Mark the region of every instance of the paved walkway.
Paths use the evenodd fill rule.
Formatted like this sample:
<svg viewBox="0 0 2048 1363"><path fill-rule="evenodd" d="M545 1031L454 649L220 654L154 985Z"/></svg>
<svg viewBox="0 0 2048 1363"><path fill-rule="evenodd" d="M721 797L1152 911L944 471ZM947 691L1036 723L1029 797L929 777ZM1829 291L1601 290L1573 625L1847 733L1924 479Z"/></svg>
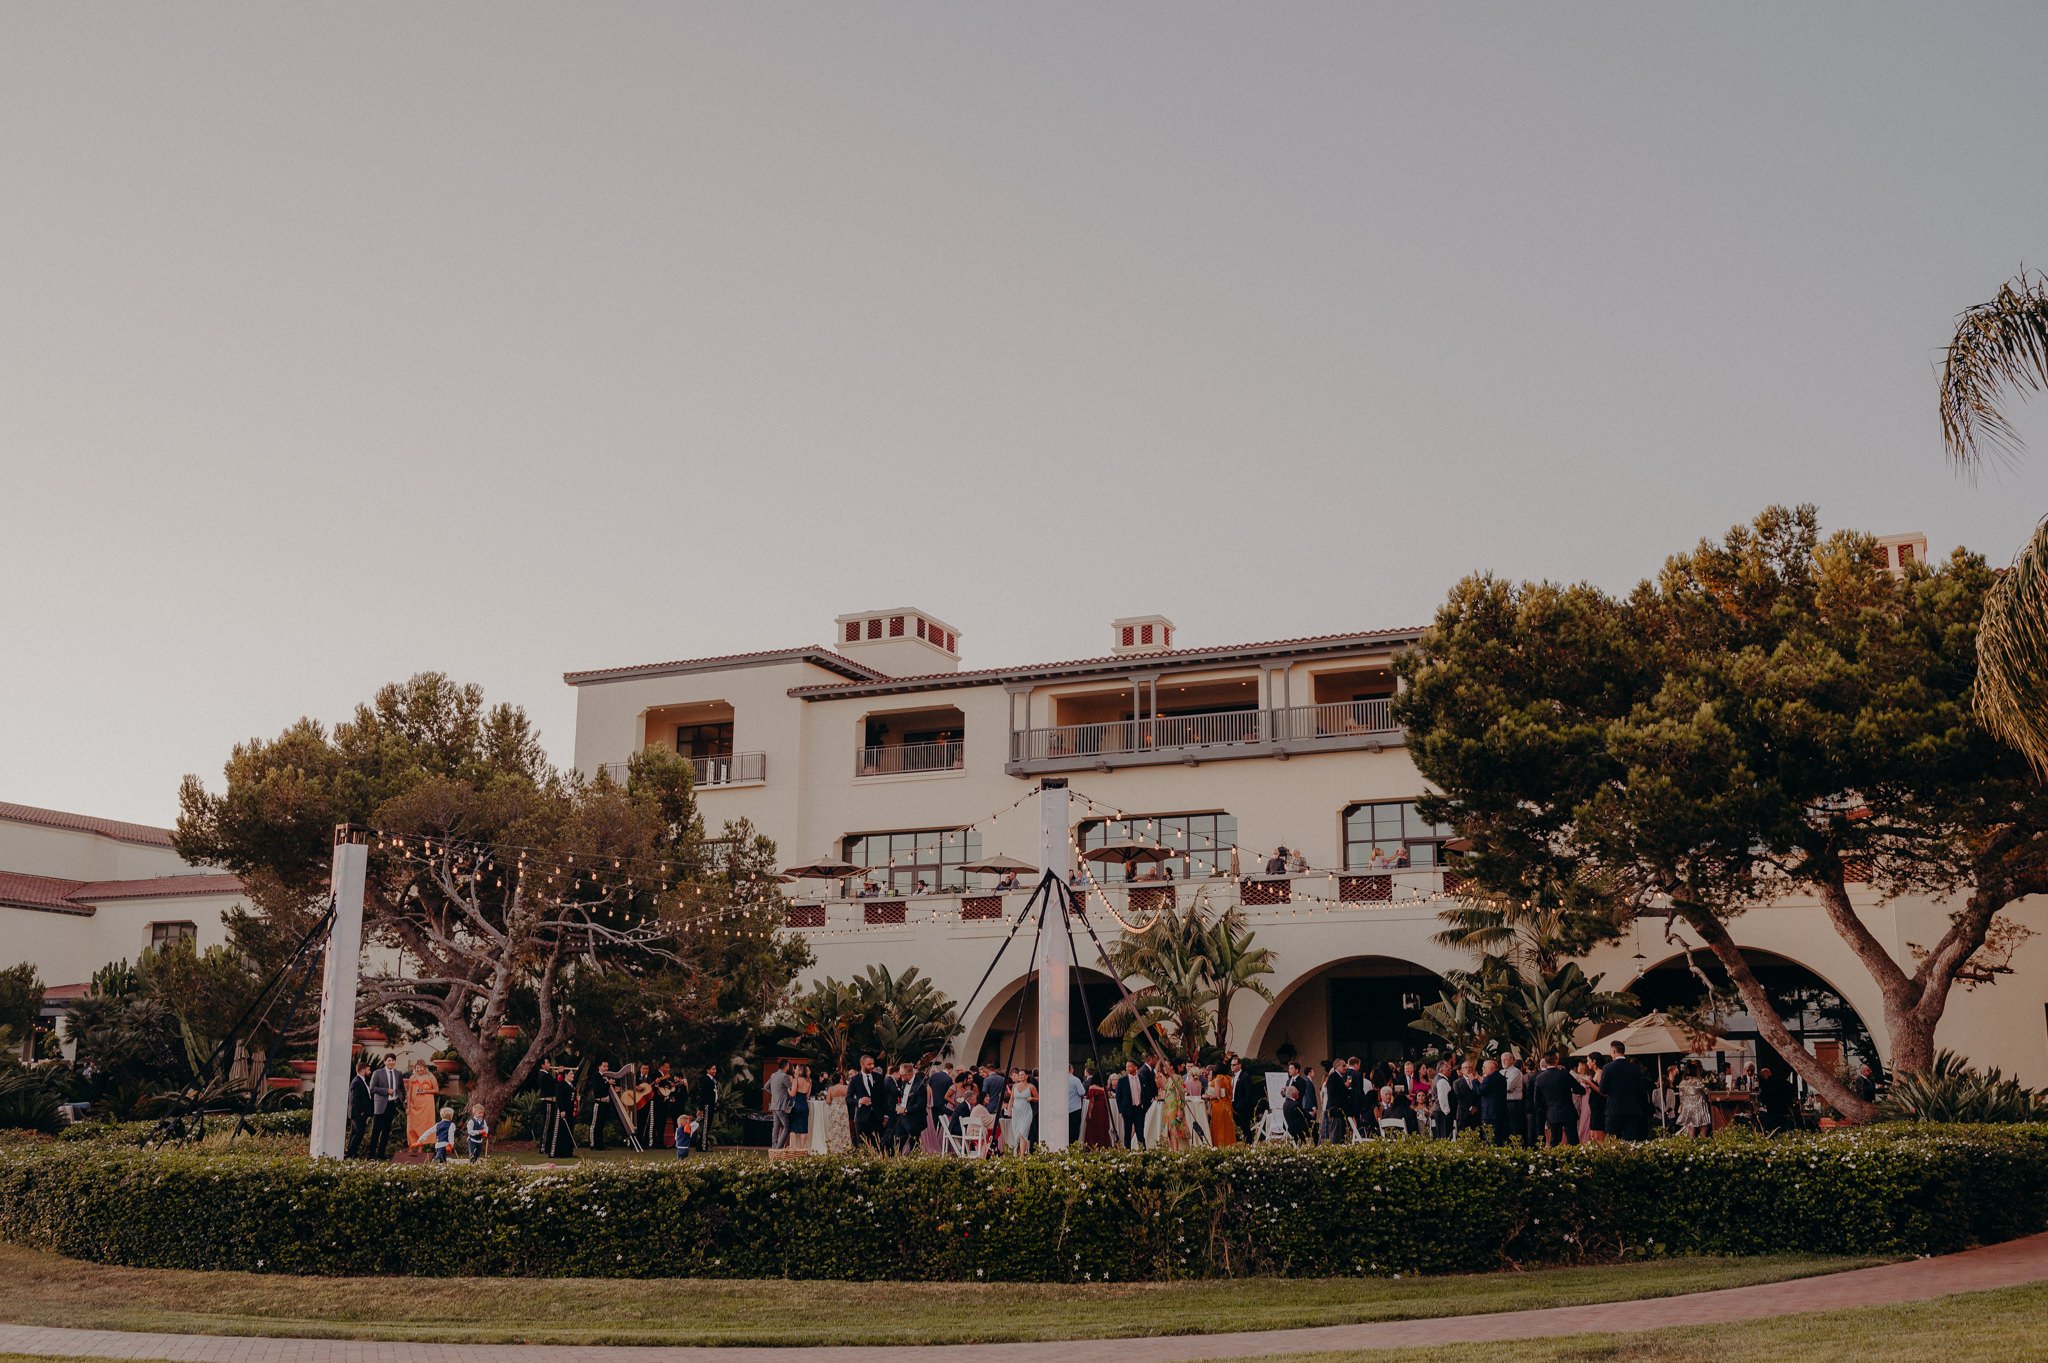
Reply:
<svg viewBox="0 0 2048 1363"><path fill-rule="evenodd" d="M1776 1283L1663 1298L1479 1315L1225 1334L977 1345L820 1347L673 1347L525 1346L285 1339L71 1330L0 1324L0 1353L230 1363L870 1363L882 1351L895 1363L1165 1363L1328 1350L1355 1350L1517 1340L1588 1333L1623 1333L1687 1325L1728 1323L1924 1299L2048 1280L2048 1233L1958 1254Z"/></svg>

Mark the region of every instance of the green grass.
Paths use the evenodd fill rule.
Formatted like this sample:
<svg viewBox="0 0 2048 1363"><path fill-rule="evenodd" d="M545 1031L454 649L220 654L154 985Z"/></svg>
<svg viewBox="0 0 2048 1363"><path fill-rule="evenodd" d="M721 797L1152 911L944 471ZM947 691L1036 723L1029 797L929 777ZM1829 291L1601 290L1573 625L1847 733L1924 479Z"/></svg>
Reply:
<svg viewBox="0 0 2048 1363"><path fill-rule="evenodd" d="M1624 1335L1585 1335L1546 1340L1514 1341L1403 1350L1271 1356L1259 1363L1500 1363L1508 1358L1518 1363L1814 1363L1852 1357L1859 1363L2024 1363L2048 1359L2048 1342L2039 1335L2041 1323L2048 1318L2048 1283L1910 1303L1723 1326L1686 1327ZM0 1355L0 1363L61 1363L49 1355Z"/></svg>
<svg viewBox="0 0 2048 1363"><path fill-rule="evenodd" d="M0 1245L0 1319L11 1323L129 1331L494 1343L780 1345L833 1344L870 1346L1071 1339L1195 1333L1284 1322L1304 1326L1506 1311L1662 1296L1812 1276L1873 1261L1799 1256L1677 1259L1630 1265L1407 1279L1270 1279L1094 1286L1011 1284L412 1278L334 1279L109 1267Z"/></svg>
<svg viewBox="0 0 2048 1363"><path fill-rule="evenodd" d="M2048 1341L2040 1330L2048 1315L2048 1283L1915 1302L1720 1326L1692 1326L1622 1335L1594 1335L1423 1348L1267 1356L1259 1363L1501 1363L1508 1358L1517 1363L1819 1363L1851 1357L1858 1363L2020 1363L2048 1361Z"/></svg>

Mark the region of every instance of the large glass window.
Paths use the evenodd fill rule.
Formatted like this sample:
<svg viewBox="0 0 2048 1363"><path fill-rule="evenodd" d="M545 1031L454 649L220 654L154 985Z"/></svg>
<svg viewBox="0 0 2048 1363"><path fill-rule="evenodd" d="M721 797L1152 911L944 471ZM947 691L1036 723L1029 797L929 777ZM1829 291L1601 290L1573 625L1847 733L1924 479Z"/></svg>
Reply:
<svg viewBox="0 0 2048 1363"><path fill-rule="evenodd" d="M968 889L968 875L959 869L961 863L980 859L980 835L978 830L936 829L887 832L847 837L844 857L858 866L875 868L865 879L890 894L912 894L921 879L930 891ZM851 881L848 893L860 890L862 878Z"/></svg>
<svg viewBox="0 0 2048 1363"><path fill-rule="evenodd" d="M1390 864L1398 866L1433 867L1443 863L1442 842L1455 836L1450 826L1427 822L1418 815L1414 801L1390 801L1349 805L1344 814L1346 869L1359 870Z"/></svg>
<svg viewBox="0 0 2048 1363"><path fill-rule="evenodd" d="M734 726L731 721L720 723L711 723L692 725L679 725L676 730L676 752L687 758L730 758L733 754Z"/></svg>
<svg viewBox="0 0 2048 1363"><path fill-rule="evenodd" d="M1238 838L1236 817L1224 811L1198 814L1141 816L1085 823L1080 826L1080 845L1084 852L1111 842L1128 839L1172 849L1176 855L1165 864L1176 879L1202 878L1230 872L1232 849ZM1126 875L1122 863L1092 863L1094 879L1102 883L1120 882Z"/></svg>
<svg viewBox="0 0 2048 1363"><path fill-rule="evenodd" d="M183 942L196 942L196 924L192 922L154 922L149 925L150 945L153 949L162 950Z"/></svg>

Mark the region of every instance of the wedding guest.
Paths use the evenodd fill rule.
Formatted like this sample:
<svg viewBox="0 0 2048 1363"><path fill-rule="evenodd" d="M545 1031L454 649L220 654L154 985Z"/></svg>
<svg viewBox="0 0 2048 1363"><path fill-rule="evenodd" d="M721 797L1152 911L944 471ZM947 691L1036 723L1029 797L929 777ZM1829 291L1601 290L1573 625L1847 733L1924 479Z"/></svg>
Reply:
<svg viewBox="0 0 2048 1363"><path fill-rule="evenodd" d="M421 1144L420 1135L435 1124L436 1101L440 1093L440 1086L426 1060L415 1061L411 1075L405 1082L406 1093L407 1145L415 1148Z"/></svg>

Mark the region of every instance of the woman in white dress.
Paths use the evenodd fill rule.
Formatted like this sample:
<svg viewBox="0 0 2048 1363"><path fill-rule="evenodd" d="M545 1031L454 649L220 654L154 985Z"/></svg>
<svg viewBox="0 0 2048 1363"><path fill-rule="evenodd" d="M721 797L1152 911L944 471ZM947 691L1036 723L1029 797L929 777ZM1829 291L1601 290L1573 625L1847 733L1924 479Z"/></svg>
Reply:
<svg viewBox="0 0 2048 1363"><path fill-rule="evenodd" d="M1033 1103L1036 1096L1025 1069L1019 1068L1012 1071L1007 1091L1006 1108L1007 1116L1004 1128L1004 1148L1012 1154L1029 1154L1033 1115Z"/></svg>
<svg viewBox="0 0 2048 1363"><path fill-rule="evenodd" d="M812 1105L811 1120L815 1153L824 1154L845 1153L852 1149L853 1142L846 1104L847 1084L843 1075L835 1075L833 1083L827 1089L823 1103Z"/></svg>
<svg viewBox="0 0 2048 1363"><path fill-rule="evenodd" d="M1686 1134L1698 1137L1710 1136L1712 1132L1712 1114L1706 1098L1707 1085L1698 1060L1687 1060L1682 1076L1676 1085L1679 1102L1677 1120L1678 1126Z"/></svg>

